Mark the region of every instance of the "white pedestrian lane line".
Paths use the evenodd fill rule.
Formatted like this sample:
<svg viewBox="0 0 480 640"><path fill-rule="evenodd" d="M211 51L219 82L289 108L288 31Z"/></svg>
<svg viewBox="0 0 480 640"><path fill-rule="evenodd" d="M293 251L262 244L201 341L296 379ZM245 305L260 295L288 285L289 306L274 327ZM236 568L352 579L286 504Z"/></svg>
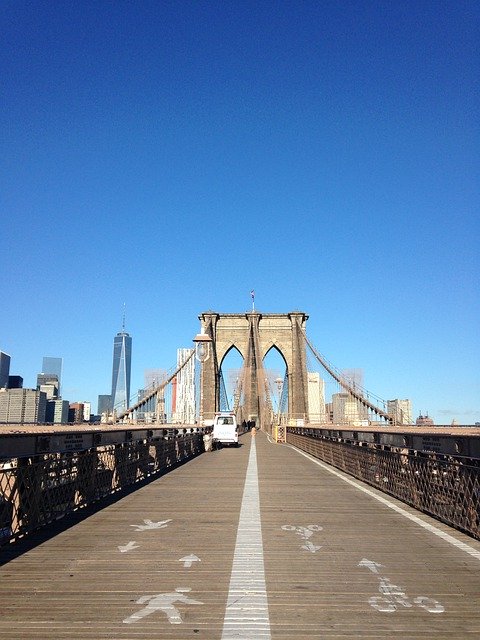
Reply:
<svg viewBox="0 0 480 640"><path fill-rule="evenodd" d="M252 438L238 528L226 610L223 625L222 640L249 640L263 638L270 639L270 625L264 568L263 544L262 537L255 438Z"/></svg>

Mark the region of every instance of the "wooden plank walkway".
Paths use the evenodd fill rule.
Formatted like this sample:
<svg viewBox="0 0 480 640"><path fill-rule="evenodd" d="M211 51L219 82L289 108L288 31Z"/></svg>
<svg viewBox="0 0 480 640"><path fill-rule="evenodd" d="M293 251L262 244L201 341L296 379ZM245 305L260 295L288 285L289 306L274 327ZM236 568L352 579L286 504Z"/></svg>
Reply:
<svg viewBox="0 0 480 640"><path fill-rule="evenodd" d="M241 447L206 453L45 540L40 533L20 555L11 547L0 549L0 638L38 640L188 638L220 639L237 638L285 640L289 638L335 638L464 639L480 637L480 544L394 500L383 496L397 511L373 497L383 495L350 478L350 483L286 445L271 444L263 434L257 434L253 454L250 434L244 435ZM418 517L429 529L406 517L404 513ZM446 533L452 540L440 538L434 531Z"/></svg>

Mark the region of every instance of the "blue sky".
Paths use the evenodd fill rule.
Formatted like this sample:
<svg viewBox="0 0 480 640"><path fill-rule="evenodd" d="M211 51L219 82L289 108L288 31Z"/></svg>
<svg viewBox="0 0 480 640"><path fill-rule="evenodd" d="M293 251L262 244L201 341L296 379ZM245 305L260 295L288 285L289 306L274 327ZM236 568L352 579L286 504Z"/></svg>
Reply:
<svg viewBox="0 0 480 640"><path fill-rule="evenodd" d="M5 1L1 11L0 179L2 292L0 322L0 348L12 356L11 373L23 375L26 386L34 386L44 355L64 357L63 394L70 400L92 400L110 391L113 337L121 327L123 306L126 302L126 327L133 339L132 389L142 388L144 369L172 367L178 346L190 346L201 311L240 312L250 309L250 290L255 288L258 311L280 313L298 309L308 312L309 339L339 368L362 368L366 387L383 398L412 398L415 415L427 411L439 423L480 421L478 244L479 240L479 4L472 1L203 1Z"/></svg>

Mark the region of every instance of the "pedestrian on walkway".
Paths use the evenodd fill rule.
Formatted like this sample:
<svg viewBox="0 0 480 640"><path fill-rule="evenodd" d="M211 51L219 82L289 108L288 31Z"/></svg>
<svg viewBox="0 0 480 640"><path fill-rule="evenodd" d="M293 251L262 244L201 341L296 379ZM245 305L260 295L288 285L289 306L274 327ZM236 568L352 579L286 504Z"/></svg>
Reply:
<svg viewBox="0 0 480 640"><path fill-rule="evenodd" d="M212 450L213 436L212 432L208 431L203 436L204 447L206 452L210 451Z"/></svg>

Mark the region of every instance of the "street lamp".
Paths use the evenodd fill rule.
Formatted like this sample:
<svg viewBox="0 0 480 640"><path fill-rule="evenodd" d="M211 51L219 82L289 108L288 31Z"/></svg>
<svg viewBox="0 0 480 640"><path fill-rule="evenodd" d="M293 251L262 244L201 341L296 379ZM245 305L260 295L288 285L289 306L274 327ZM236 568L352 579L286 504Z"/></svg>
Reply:
<svg viewBox="0 0 480 640"><path fill-rule="evenodd" d="M195 344L195 355L198 361L203 364L210 356L210 345L212 341L211 337L209 335L205 334L203 328L201 333L196 335L193 339L193 341Z"/></svg>
<svg viewBox="0 0 480 640"><path fill-rule="evenodd" d="M195 358L201 363L200 380L200 396L199 419L200 426L203 426L203 411L204 399L203 388L204 364L210 356L210 347L212 339L207 333L206 335L202 326L202 331L193 338L193 342L195 343Z"/></svg>
<svg viewBox="0 0 480 640"><path fill-rule="evenodd" d="M277 420L278 424L280 422L281 404L281 398L283 385L284 381L282 378L278 377L275 381L277 387L278 397L278 407L277 405L278 413Z"/></svg>

